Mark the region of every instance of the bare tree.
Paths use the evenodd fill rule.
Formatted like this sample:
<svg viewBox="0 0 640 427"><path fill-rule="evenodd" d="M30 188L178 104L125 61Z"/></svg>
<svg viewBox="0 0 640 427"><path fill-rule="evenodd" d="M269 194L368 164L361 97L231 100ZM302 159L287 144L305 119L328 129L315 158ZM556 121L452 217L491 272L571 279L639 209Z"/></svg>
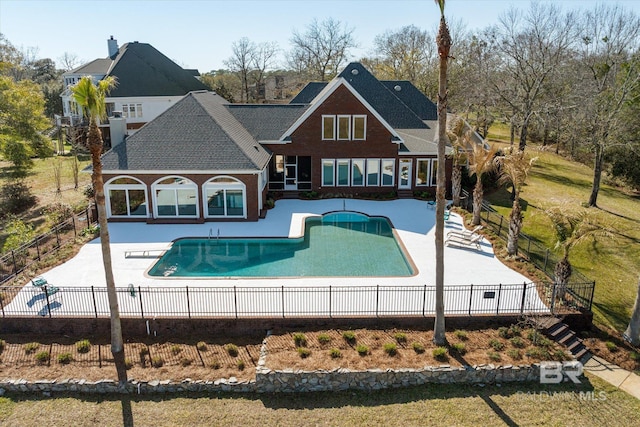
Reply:
<svg viewBox="0 0 640 427"><path fill-rule="evenodd" d="M255 61L257 48L255 44L246 37L244 37L232 43L232 49L233 55L228 59L224 61L225 65L238 74L241 81L241 95L240 102L248 102L249 98L249 75L253 62Z"/></svg>
<svg viewBox="0 0 640 427"><path fill-rule="evenodd" d="M623 335L624 338L633 345L637 347L640 346L640 277L638 283L638 288L635 303L632 311L632 315L628 326Z"/></svg>
<svg viewBox="0 0 640 427"><path fill-rule="evenodd" d="M64 54L58 58L58 62L61 66L61 69L65 71L70 71L76 68L82 62L77 55L69 52L64 52Z"/></svg>
<svg viewBox="0 0 640 427"><path fill-rule="evenodd" d="M353 35L354 29L348 27L340 21L330 18L321 22L315 19L308 25L304 34L294 29L291 41L293 47L289 55L289 62L294 68L307 73L310 78L322 81L328 80L337 75L341 67L348 61L350 49L358 47Z"/></svg>
<svg viewBox="0 0 640 427"><path fill-rule="evenodd" d="M251 73L254 81L257 87L264 83L264 78L266 71L274 65L276 56L279 52L279 48L277 42L265 42L256 46L252 62L253 69Z"/></svg>
<svg viewBox="0 0 640 427"><path fill-rule="evenodd" d="M513 8L499 18L499 23L494 47L500 54L496 57L502 60L494 65L499 72L494 74L492 81L493 86L502 99L513 111L515 116L520 118L520 138L519 149L524 150L527 143L529 124L538 107L544 86L548 82L568 51L575 31L575 17L573 13L562 14L559 8L552 4L543 4L533 2L525 14Z"/></svg>

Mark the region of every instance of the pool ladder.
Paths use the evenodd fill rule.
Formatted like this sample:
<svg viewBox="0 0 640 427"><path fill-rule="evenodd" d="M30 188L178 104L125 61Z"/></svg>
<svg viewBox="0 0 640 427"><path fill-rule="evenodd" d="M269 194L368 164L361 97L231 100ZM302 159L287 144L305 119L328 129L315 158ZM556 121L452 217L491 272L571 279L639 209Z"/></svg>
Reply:
<svg viewBox="0 0 640 427"><path fill-rule="evenodd" d="M211 227L209 231L209 237L208 235L209 240L211 240L213 236L213 230ZM217 231L216 240L219 240L220 234L220 230L218 227Z"/></svg>

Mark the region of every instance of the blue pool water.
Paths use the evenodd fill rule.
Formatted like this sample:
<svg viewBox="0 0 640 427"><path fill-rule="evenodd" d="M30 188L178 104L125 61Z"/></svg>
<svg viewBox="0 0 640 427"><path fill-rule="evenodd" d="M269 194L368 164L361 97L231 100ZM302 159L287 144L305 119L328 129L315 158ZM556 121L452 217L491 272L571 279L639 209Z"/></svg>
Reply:
<svg viewBox="0 0 640 427"><path fill-rule="evenodd" d="M373 217L351 212L336 212L306 219L304 236L298 239L270 238L178 239L147 273L151 276L178 277L294 277L303 276L320 277L353 276L367 277L382 276L412 276L414 272L409 261L394 236L390 223L385 218Z"/></svg>

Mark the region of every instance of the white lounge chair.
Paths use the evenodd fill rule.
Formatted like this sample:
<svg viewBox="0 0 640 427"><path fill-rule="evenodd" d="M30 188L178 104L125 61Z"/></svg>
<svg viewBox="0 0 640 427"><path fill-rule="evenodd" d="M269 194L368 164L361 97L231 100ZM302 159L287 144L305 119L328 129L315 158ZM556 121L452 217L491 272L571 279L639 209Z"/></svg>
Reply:
<svg viewBox="0 0 640 427"><path fill-rule="evenodd" d="M447 233L447 237L456 235L459 236L466 237L470 237L477 234L477 232L481 230L483 227L482 225L478 225L472 230L465 229L461 230L452 230Z"/></svg>
<svg viewBox="0 0 640 427"><path fill-rule="evenodd" d="M452 235L447 237L445 241L445 245L449 245L451 243L455 244L462 247L469 246L475 246L479 251L481 248L480 243L482 240L483 236L479 234L474 234L476 235L468 236Z"/></svg>

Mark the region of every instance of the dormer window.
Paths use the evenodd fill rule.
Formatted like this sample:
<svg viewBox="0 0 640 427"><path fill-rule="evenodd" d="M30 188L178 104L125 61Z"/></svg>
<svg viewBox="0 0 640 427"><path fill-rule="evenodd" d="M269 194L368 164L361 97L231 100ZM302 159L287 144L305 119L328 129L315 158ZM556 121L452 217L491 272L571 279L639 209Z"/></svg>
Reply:
<svg viewBox="0 0 640 427"><path fill-rule="evenodd" d="M366 115L339 115L335 116L331 115L322 115L322 140L330 140L328 141L341 140L345 141L354 140L366 140Z"/></svg>

